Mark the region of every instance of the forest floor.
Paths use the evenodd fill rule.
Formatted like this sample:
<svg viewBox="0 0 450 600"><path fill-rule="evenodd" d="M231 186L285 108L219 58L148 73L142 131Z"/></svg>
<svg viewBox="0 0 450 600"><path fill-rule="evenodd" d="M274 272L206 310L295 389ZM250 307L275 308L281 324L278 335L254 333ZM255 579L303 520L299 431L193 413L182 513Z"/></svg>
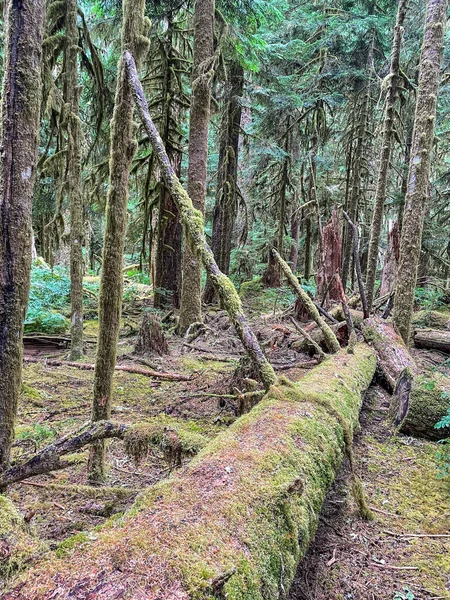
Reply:
<svg viewBox="0 0 450 600"><path fill-rule="evenodd" d="M290 594L290 600L434 600L450 598L450 537L430 537L450 533L450 482L438 479L435 459L437 444L392 434L386 417L390 397L376 384L367 394L361 418L361 428L354 445L358 470L375 516L375 521L367 522L360 520L348 490L349 469L344 465L322 511L315 540L300 566ZM242 389L242 378L235 374L241 355L239 343L229 329L227 317L220 311L210 311L204 333L191 343L169 336L169 356L145 358L148 367L189 375L189 381L162 381L122 371L115 372L112 420L133 424L151 419L168 426L187 425L198 447L218 434L236 418L236 404L229 396L235 388ZM8 494L40 538L46 540L50 548L57 548L59 542L81 531L91 531L111 516L128 508L140 490L166 476L170 468L157 446L138 465L126 454L122 441L114 440L108 444L108 478L103 487L85 488L87 452L78 453L69 469L33 478L10 487ZM24 363L24 379L17 432L16 455L31 452L76 429L89 420L93 373L66 365L49 366L45 358L65 358L66 350L33 343L25 347L25 357L39 358L39 363ZM247 305L254 310L256 328L268 343L265 348L269 358L282 374L298 380L314 363L309 356L292 351L287 343L296 333L272 315L260 318L262 305ZM124 336L119 343L118 359L121 364L133 364L145 368L132 353L134 339ZM444 360L441 355L423 351L419 357L431 366ZM93 362L95 345L91 344L85 362ZM95 326L90 324L90 333L95 333Z"/></svg>

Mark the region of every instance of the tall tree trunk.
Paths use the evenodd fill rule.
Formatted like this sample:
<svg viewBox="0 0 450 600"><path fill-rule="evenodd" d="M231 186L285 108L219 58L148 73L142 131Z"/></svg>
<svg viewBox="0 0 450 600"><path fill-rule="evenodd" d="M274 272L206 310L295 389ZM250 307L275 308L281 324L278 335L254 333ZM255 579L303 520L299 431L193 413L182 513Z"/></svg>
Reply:
<svg viewBox="0 0 450 600"><path fill-rule="evenodd" d="M369 249L367 262L366 291L369 311L371 309L374 295L378 253L385 201L393 134L394 114L397 93L402 32L406 11L406 0L399 0L394 36L389 79L389 84L386 101L386 113L384 123L381 153L374 205L370 234Z"/></svg>
<svg viewBox="0 0 450 600"><path fill-rule="evenodd" d="M284 136L284 148L285 154L282 166L278 200L278 216L277 214L278 227L273 247L283 258L283 252L285 229L287 209L287 191L290 160L290 155L289 155L291 143L290 117L288 117L286 124L286 132ZM262 277L261 282L268 287L280 287L281 283L281 275L282 271L278 262L274 260L273 253L269 251L269 258L268 265Z"/></svg>
<svg viewBox="0 0 450 600"><path fill-rule="evenodd" d="M419 262L426 204L429 194L429 180L434 133L437 100L440 78L440 67L443 50L444 25L446 18L447 0L428 0L423 44L421 55L419 80L412 145L409 168L408 183L402 229L400 249L400 259L398 272L393 315L395 325L405 342L409 341L415 289Z"/></svg>
<svg viewBox="0 0 450 600"><path fill-rule="evenodd" d="M119 59L117 85L114 112L111 127L110 168L110 176L106 210L106 219L99 304L99 332L94 377L94 393L92 415L93 421L109 419L111 412L112 382L115 364L121 312L123 285L123 258L126 228L129 175L132 160L136 147L134 136L133 113L133 96L127 79L123 57ZM125 0L123 8L122 49L131 51L136 57L141 57L146 47L146 39L143 34L146 26L144 16L145 0ZM91 448L88 470L90 481L101 481L104 477L104 460L105 446L103 440L95 443Z"/></svg>
<svg viewBox="0 0 450 600"><path fill-rule="evenodd" d="M209 120L210 116L211 82L213 69L214 41L214 24L215 0L196 0L194 19L194 54L193 77L190 120L188 173L187 190L195 208L199 210L204 214L206 197L206 188ZM202 320L201 301L201 288L202 264L196 249L191 247L185 234L182 262L182 279L181 306L179 326L180 332L185 332L191 324Z"/></svg>
<svg viewBox="0 0 450 600"><path fill-rule="evenodd" d="M8 0L6 4L4 51L4 75L2 95L1 142L0 163L0 402L0 472L8 465L13 437L21 381L23 324L27 308L30 278L32 233L31 210L36 168L41 92L41 70L45 7L45 0Z"/></svg>
<svg viewBox="0 0 450 600"><path fill-rule="evenodd" d="M70 203L70 270L71 292L71 341L70 360L78 360L83 354L83 276L84 268L82 251L83 235L83 203L81 153L82 134L79 116L78 59L78 28L77 24L78 8L77 0L67 0L66 7L65 101L66 105L68 128L67 164L68 186L68 195Z"/></svg>
<svg viewBox="0 0 450 600"><path fill-rule="evenodd" d="M180 304L182 231L179 212L165 184L161 182L159 202L159 211L156 254L154 308L162 308L172 305L177 309ZM162 91L163 103L163 110L161 122L161 135L168 154L177 176L180 176L182 156L178 148L179 144L174 144L174 135L172 121L179 116L178 108L175 104L173 88L174 71L175 67L173 55L173 22L170 16L168 22L167 38Z"/></svg>
<svg viewBox="0 0 450 600"><path fill-rule="evenodd" d="M346 210L350 218L353 223L357 222L358 208L361 192L362 162L364 158L364 150L366 146L367 126L371 89L370 74L372 68L374 43L374 34L372 34L372 38L369 45L366 67L366 74L367 80L363 89L358 92L363 94L358 116L357 114L358 123L352 161L352 181L349 201ZM351 268L352 262L352 256L353 240L351 228L345 224L343 238L342 283L345 290L347 282L353 271ZM362 86L360 81L357 86Z"/></svg>
<svg viewBox="0 0 450 600"><path fill-rule="evenodd" d="M298 256L298 246L300 229L299 208L294 206L291 217L290 224L290 231L292 240L289 257L289 264L294 274L297 270Z"/></svg>
<svg viewBox="0 0 450 600"><path fill-rule="evenodd" d="M236 193L240 127L241 119L241 97L243 92L244 78L244 69L237 63L231 63L229 71L229 81L227 91L225 95L221 127L221 132L219 154L219 168L217 180L217 193L213 219L212 242L211 247L218 266L223 273L229 275L230 257L233 231L237 209ZM203 297L206 303L214 302L214 287L208 278Z"/></svg>

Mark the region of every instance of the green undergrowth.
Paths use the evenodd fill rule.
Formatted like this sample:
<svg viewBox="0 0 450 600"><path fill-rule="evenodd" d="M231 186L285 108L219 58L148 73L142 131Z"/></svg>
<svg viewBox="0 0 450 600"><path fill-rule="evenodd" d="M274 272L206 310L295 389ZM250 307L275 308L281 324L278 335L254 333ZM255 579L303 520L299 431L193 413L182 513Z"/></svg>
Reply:
<svg viewBox="0 0 450 600"><path fill-rule="evenodd" d="M1 554L0 563L0 578L8 578L22 570L32 558L43 552L45 549L44 545L32 535L22 516L7 497L0 495L0 550Z"/></svg>
<svg viewBox="0 0 450 600"><path fill-rule="evenodd" d="M438 478L436 459L437 444L402 436L395 436L383 442L371 437L366 438L365 459L370 467L371 477L366 478L366 485L372 504L383 509L388 516L377 514L377 520L384 523L379 527L399 534L411 533L416 534L447 535L450 530L450 478ZM446 591L447 577L450 572L450 539L428 537L409 538L399 538L397 543L402 544L393 549L392 562L399 566L405 565L418 568L419 579L424 587L440 597Z"/></svg>

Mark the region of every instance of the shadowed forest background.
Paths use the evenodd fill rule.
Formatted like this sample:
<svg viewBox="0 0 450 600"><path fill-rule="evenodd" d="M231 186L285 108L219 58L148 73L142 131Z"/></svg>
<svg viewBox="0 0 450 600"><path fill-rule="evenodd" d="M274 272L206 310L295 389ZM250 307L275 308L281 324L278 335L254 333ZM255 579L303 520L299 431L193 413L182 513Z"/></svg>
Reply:
<svg viewBox="0 0 450 600"><path fill-rule="evenodd" d="M0 311L0 597L7 599L93 598L275 600L435 600L450 598L450 76L447 0L314 0L307 2L252 0L7 0L1 2Z"/></svg>

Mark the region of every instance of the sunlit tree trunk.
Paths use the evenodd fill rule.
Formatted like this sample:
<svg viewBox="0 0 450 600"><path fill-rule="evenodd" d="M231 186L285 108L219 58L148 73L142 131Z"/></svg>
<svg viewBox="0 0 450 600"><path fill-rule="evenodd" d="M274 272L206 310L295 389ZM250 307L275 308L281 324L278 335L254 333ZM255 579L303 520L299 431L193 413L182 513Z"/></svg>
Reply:
<svg viewBox="0 0 450 600"><path fill-rule="evenodd" d="M437 101L440 78L440 67L443 50L444 25L446 20L447 0L428 0L422 49L414 126L409 167L408 182L401 236L400 256L393 315L394 323L405 342L409 341L410 331L421 246L424 219L427 200L429 196L429 180Z"/></svg>
<svg viewBox="0 0 450 600"><path fill-rule="evenodd" d="M2 97L0 171L0 406L0 471L4 470L9 461L21 381L23 324L28 304L32 238L31 209L36 168L41 95L41 70L45 7L45 0L7 0L4 22L4 73Z"/></svg>
<svg viewBox="0 0 450 600"><path fill-rule="evenodd" d="M127 216L127 208L130 168L136 147L133 119L133 96L126 76L124 63L122 57L119 62L114 111L111 127L110 168L109 188L106 209L106 219L99 304L99 332L94 377L94 393L92 415L93 421L108 419L111 413L111 405L112 383L115 365L121 313L123 285L123 261ZM123 8L122 44L123 50L129 50L139 60L147 46L147 41L143 34L146 27L144 16L145 0L125 0ZM95 483L104 479L104 465L105 443L102 439L91 447L88 468L89 479Z"/></svg>
<svg viewBox="0 0 450 600"><path fill-rule="evenodd" d="M383 135L379 168L370 233L369 250L367 262L366 291L369 311L373 302L378 254L384 207L392 144L394 120L394 113L397 94L400 55L403 24L406 12L406 0L399 0L393 43L389 80L389 84L386 101L386 113L384 122Z"/></svg>
<svg viewBox="0 0 450 600"><path fill-rule="evenodd" d="M215 0L196 0L194 15L194 59L190 121L187 190L195 208L204 213L206 197L207 161L208 153L208 136L210 113L211 87L211 80L213 71L214 37L214 22ZM182 281L181 304L179 327L180 332L185 332L191 324L202 320L201 301L201 290L202 264L197 251L191 247L185 235L182 263Z"/></svg>
<svg viewBox="0 0 450 600"><path fill-rule="evenodd" d="M66 13L65 96L68 128L67 166L68 182L68 195L70 203L70 270L71 292L71 341L70 360L79 359L83 353L83 276L84 268L82 251L83 239L83 203L81 158L82 136L79 114L78 53L77 0L66 0Z"/></svg>

